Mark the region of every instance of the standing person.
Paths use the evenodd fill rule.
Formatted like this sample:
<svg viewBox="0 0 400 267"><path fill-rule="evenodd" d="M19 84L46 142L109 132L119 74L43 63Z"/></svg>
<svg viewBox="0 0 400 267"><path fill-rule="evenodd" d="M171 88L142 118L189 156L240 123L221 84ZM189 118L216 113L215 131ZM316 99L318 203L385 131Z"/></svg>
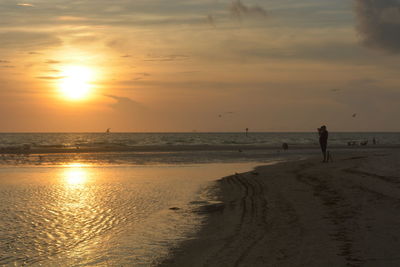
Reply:
<svg viewBox="0 0 400 267"><path fill-rule="evenodd" d="M319 128L318 129L319 137L319 141L320 145L323 155L323 162L328 162L327 151L326 151L327 149L328 133L327 129L325 125L324 125Z"/></svg>

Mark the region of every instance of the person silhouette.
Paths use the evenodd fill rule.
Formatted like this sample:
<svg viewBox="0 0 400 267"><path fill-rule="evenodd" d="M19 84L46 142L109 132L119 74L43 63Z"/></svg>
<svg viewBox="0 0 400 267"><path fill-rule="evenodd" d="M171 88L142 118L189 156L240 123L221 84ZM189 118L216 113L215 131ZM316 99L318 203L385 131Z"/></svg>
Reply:
<svg viewBox="0 0 400 267"><path fill-rule="evenodd" d="M283 143L282 144L282 149L285 151L287 151L289 148L288 144L285 142Z"/></svg>
<svg viewBox="0 0 400 267"><path fill-rule="evenodd" d="M323 156L323 162L328 162L327 151L328 133L327 129L325 125L324 125L319 128L318 129L319 137L319 141Z"/></svg>

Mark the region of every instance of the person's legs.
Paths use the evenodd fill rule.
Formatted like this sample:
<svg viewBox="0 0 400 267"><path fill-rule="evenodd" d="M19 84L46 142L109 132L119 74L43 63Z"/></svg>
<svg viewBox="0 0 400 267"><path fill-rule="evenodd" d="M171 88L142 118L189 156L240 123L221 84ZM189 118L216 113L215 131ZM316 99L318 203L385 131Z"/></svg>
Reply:
<svg viewBox="0 0 400 267"><path fill-rule="evenodd" d="M328 161L327 156L326 149L327 151L327 145L323 143L319 144L321 145L321 148L323 156L323 162L327 162Z"/></svg>

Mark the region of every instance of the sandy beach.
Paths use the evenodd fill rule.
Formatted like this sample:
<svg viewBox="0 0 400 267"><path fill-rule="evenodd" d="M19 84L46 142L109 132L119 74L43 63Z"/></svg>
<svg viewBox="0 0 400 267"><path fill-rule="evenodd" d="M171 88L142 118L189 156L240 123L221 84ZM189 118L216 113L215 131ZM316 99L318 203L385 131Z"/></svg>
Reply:
<svg viewBox="0 0 400 267"><path fill-rule="evenodd" d="M258 167L254 171L230 176L220 180L214 185L221 203L206 207L198 212L207 212L209 216L202 229L195 238L186 242L178 249L173 252L173 258L160 264L166 266L400 266L400 258L398 251L400 240L400 152L397 148L377 151L346 152L336 156L334 162L321 163L319 157L267 166Z"/></svg>

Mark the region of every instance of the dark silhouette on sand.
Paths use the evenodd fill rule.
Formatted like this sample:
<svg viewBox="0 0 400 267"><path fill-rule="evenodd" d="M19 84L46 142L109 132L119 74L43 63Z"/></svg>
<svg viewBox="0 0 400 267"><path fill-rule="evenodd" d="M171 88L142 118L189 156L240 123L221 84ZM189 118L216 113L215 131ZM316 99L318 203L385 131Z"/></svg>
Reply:
<svg viewBox="0 0 400 267"><path fill-rule="evenodd" d="M362 146L366 146L368 144L368 140L360 142L361 147Z"/></svg>
<svg viewBox="0 0 400 267"><path fill-rule="evenodd" d="M285 142L286 143L282 143L282 149L285 151L287 151L289 148L288 144Z"/></svg>
<svg viewBox="0 0 400 267"><path fill-rule="evenodd" d="M328 136L329 135L327 129L325 125L324 125L319 128L318 129L319 137L319 141L323 156L323 162L328 162L327 152L327 148Z"/></svg>

